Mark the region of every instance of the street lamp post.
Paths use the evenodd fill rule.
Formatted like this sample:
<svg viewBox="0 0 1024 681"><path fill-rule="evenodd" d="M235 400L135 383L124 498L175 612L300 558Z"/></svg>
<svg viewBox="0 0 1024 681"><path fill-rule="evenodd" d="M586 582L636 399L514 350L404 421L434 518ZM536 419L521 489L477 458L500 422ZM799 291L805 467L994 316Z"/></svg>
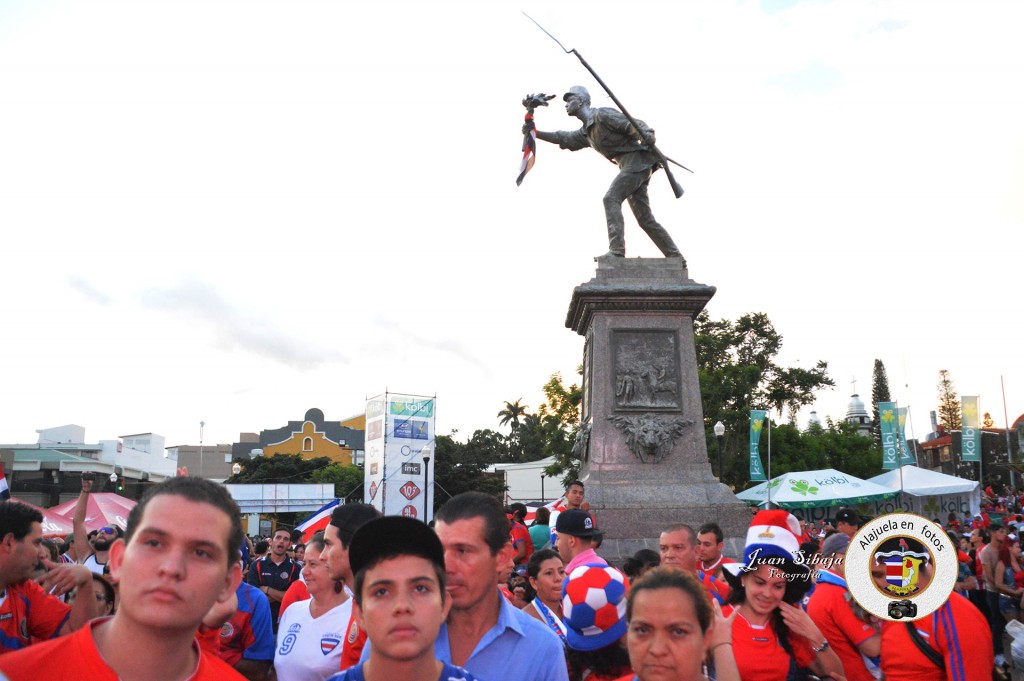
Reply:
<svg viewBox="0 0 1024 681"><path fill-rule="evenodd" d="M203 477L203 461L204 457L203 440L203 430L205 425L205 421L200 421L200 443L199 447L200 461L200 466L199 477Z"/></svg>
<svg viewBox="0 0 1024 681"><path fill-rule="evenodd" d="M723 444L725 429L724 425L720 420L712 427L717 441L718 453L718 477L720 482L722 481L723 469Z"/></svg>
<svg viewBox="0 0 1024 681"><path fill-rule="evenodd" d="M423 491L424 497L424 501L423 522L429 522L429 516L428 512L429 506L429 461L430 463L429 449L424 449L423 459L424 467L424 487Z"/></svg>
<svg viewBox="0 0 1024 681"><path fill-rule="evenodd" d="M542 497L541 501L543 504L546 500L545 499L545 494L544 483L546 475L543 471L540 476L541 478L541 493Z"/></svg>

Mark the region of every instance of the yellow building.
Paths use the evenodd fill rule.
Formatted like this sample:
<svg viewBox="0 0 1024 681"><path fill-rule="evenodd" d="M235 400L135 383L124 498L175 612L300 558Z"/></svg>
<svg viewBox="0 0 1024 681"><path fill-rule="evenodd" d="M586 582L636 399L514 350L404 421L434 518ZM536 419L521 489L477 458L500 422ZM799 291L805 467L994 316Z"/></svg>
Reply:
<svg viewBox="0 0 1024 681"><path fill-rule="evenodd" d="M259 448L264 456L282 454L291 455L298 454L304 459L324 457L343 465L362 462L365 422L365 415L361 414L342 421L326 421L323 412L315 407L307 411L302 421L289 421L285 427L261 431L258 438L242 438L243 442L233 444L233 453L248 458Z"/></svg>

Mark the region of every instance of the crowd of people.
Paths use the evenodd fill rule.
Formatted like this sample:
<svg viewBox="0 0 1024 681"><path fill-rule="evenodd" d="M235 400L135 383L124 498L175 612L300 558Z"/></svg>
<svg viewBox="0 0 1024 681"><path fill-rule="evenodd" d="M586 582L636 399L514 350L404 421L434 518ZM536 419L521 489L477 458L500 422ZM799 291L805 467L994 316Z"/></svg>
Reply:
<svg viewBox="0 0 1024 681"><path fill-rule="evenodd" d="M529 525L523 504L504 507L492 497L475 491L455 496L438 509L433 526L406 517L383 517L371 505L349 504L336 507L326 528L305 542L284 528L265 539L244 536L238 508L224 487L197 477L179 476L151 488L131 512L124 531L112 526L86 533L85 510L92 483L86 475L75 518L75 531L62 548L42 539L40 512L16 502L0 501L0 679L220 679L340 681L797 681L807 679L980 681L1004 673L1003 626L1020 615L1024 584L1017 531L1024 530L1019 498L992 494L976 517L950 515L943 524L958 550L960 570L954 594L932 614L909 623L880 620L859 606L847 590L843 559L863 520L852 508L837 511L832 524L806 523L782 509L754 512L741 556L725 557L722 529L715 523L665 526L656 549L644 549L615 567L601 556L601 518L586 504L584 483L572 482L556 510L540 509ZM884 565L872 564L872 577L884 585ZM926 587L934 568L925 564L919 580Z"/></svg>

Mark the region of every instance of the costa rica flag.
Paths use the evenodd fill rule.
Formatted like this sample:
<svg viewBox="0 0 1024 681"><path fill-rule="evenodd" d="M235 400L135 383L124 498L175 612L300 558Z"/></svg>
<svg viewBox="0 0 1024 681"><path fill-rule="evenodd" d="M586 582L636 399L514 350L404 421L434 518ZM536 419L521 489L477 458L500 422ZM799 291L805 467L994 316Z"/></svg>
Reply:
<svg viewBox="0 0 1024 681"><path fill-rule="evenodd" d="M316 532L325 529L329 523L334 509L339 505L339 499L334 500L323 506L297 526L296 529L303 531L302 542L304 543L309 541Z"/></svg>
<svg viewBox="0 0 1024 681"><path fill-rule="evenodd" d="M886 573L886 582L895 586L904 586L904 582L903 561L901 556L896 556L885 561Z"/></svg>
<svg viewBox="0 0 1024 681"><path fill-rule="evenodd" d="M4 472L2 462L0 462L0 501L5 500L9 500L11 497L8 484Z"/></svg>

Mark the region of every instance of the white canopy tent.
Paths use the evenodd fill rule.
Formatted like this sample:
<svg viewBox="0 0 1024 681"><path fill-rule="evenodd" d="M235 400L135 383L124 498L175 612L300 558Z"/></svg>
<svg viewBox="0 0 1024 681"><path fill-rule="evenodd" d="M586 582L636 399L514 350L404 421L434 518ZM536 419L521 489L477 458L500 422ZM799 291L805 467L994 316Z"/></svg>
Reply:
<svg viewBox="0 0 1024 681"><path fill-rule="evenodd" d="M787 473L737 494L737 498L753 505L764 505L769 502L784 509L804 509L849 506L890 499L896 496L898 492L833 469L818 470Z"/></svg>
<svg viewBox="0 0 1024 681"><path fill-rule="evenodd" d="M901 469L892 470L869 479L872 482L896 490L901 490L901 471L902 473L902 491L917 496L969 493L979 488L979 481L973 481L911 465L905 465Z"/></svg>
<svg viewBox="0 0 1024 681"><path fill-rule="evenodd" d="M913 511L930 518L937 516L944 523L949 512L954 512L961 515L969 511L972 515L980 512L980 486L978 482L906 464L900 469L892 470L869 479L869 481L896 491L902 490L905 495L918 498L912 500Z"/></svg>

